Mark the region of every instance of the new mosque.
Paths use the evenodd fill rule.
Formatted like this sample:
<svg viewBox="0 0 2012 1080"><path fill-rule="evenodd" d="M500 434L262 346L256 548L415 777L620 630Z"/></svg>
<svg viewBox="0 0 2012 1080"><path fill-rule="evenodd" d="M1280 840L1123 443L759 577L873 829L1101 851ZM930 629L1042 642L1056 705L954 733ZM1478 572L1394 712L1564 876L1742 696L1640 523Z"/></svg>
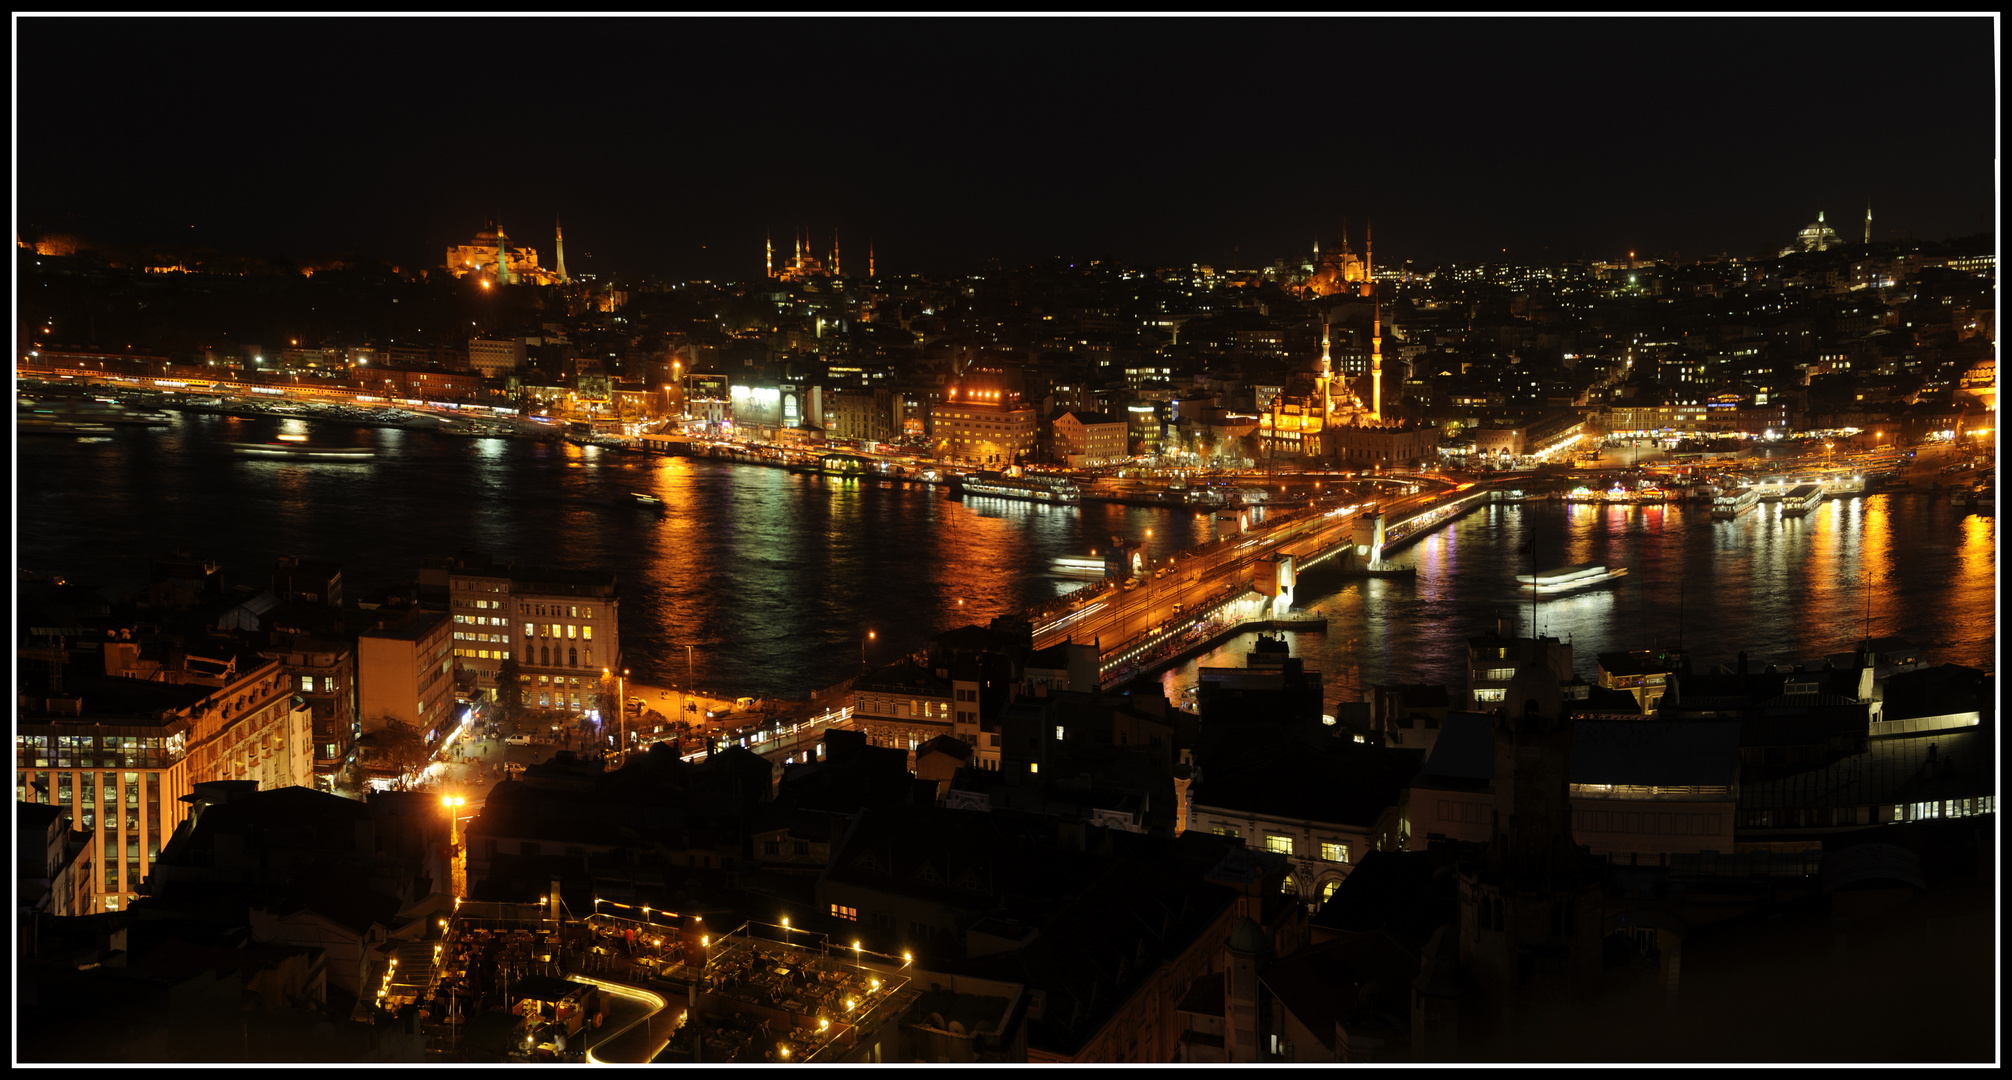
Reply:
<svg viewBox="0 0 2012 1080"><path fill-rule="evenodd" d="M1346 464L1392 468L1437 461L1438 431L1435 426L1388 421L1384 410L1381 308L1373 277L1373 237L1366 232L1365 249L1359 259L1343 240L1342 249L1321 255L1317 241L1313 259L1301 267L1307 275L1300 287L1302 297L1314 300L1353 295L1371 302L1367 402L1336 371L1333 355L1332 308L1322 312L1322 351L1309 394L1277 394L1260 415L1259 438L1268 460L1318 458Z"/></svg>

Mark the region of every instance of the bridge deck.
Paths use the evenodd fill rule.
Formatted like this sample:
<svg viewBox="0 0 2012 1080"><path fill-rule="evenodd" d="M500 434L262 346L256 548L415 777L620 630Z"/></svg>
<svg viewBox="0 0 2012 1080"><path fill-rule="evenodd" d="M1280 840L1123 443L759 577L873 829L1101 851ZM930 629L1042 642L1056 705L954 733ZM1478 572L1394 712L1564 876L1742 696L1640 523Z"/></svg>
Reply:
<svg viewBox="0 0 2012 1080"><path fill-rule="evenodd" d="M1109 671L1137 657L1157 651L1233 601L1254 591L1263 565L1279 555L1291 556L1297 569L1313 566L1353 549L1357 518L1379 511L1385 515L1386 548L1435 528L1492 495L1496 485L1467 485L1450 491L1407 495L1377 505L1317 506L1288 512L1247 533L1215 540L1150 568L1151 575L1124 585L1109 581L1072 592L1059 601L1029 610L1035 648L1045 648L1068 641L1093 641L1099 648L1100 670Z"/></svg>

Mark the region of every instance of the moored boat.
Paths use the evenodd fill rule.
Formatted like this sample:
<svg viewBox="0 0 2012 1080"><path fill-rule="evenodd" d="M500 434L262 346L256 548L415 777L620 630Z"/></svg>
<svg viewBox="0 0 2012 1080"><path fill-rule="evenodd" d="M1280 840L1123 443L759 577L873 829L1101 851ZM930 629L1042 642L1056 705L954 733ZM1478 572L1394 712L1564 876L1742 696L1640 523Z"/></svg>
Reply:
<svg viewBox="0 0 2012 1080"><path fill-rule="evenodd" d="M1753 509L1759 503L1759 490L1754 487L1743 487L1720 495L1714 499L1711 510L1711 517L1715 520L1732 520Z"/></svg>
<svg viewBox="0 0 2012 1080"><path fill-rule="evenodd" d="M1781 513L1785 517L1797 517L1806 515L1824 500L1824 491L1822 487L1814 484L1798 486L1781 497L1782 507Z"/></svg>
<svg viewBox="0 0 2012 1080"><path fill-rule="evenodd" d="M1080 491L1073 482L1061 478L1035 480L979 475L958 478L952 482L964 495L979 495L1052 504L1075 505L1080 503Z"/></svg>

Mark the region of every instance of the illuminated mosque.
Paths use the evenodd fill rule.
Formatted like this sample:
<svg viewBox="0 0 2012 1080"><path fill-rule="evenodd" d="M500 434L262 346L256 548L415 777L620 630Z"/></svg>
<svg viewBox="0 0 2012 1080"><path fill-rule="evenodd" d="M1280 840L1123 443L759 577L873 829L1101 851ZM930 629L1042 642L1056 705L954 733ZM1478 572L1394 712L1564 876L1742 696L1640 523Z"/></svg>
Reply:
<svg viewBox="0 0 2012 1080"><path fill-rule="evenodd" d="M825 279L843 277L840 267L840 247L837 234L834 230L827 260L822 260L807 251L807 230L800 230L796 238L795 256L785 260L781 270L776 269L773 239L766 240L765 275L771 279L786 282L809 282L815 279ZM868 264L868 278L873 277L873 253L869 243Z"/></svg>
<svg viewBox="0 0 2012 1080"><path fill-rule="evenodd" d="M1341 249L1323 254L1316 238L1311 258L1302 263L1298 291L1301 298L1312 299L1343 293L1356 292L1360 286L1368 281L1369 269L1367 254L1360 257L1349 251L1345 225Z"/></svg>
<svg viewBox="0 0 2012 1080"><path fill-rule="evenodd" d="M1820 211L1816 221L1804 227L1798 235L1796 241L1780 250L1779 254L1784 257L1804 252L1821 252L1843 244L1840 237L1825 221L1825 214ZM1868 203L1864 225L1864 243L1871 244L1872 211Z"/></svg>
<svg viewBox="0 0 2012 1080"><path fill-rule="evenodd" d="M1372 311L1369 400L1365 403L1336 371L1332 353L1332 325L1329 313L1323 312L1322 350L1310 395L1276 395L1260 417L1260 438L1267 453L1273 457L1337 456L1345 429L1383 428L1382 395L1381 307L1375 293L1372 272L1373 238L1366 236L1364 254L1359 258L1348 251L1345 239L1341 250L1322 257L1318 252L1303 268L1310 274L1300 286L1301 296L1315 298L1352 294L1371 300Z"/></svg>
<svg viewBox="0 0 2012 1080"><path fill-rule="evenodd" d="M447 248L445 267L452 276L459 278L472 274L497 284L563 285L571 283L565 268L562 231L555 223L556 269L540 267L536 250L528 247L513 247L503 229L494 225L476 234L472 242Z"/></svg>

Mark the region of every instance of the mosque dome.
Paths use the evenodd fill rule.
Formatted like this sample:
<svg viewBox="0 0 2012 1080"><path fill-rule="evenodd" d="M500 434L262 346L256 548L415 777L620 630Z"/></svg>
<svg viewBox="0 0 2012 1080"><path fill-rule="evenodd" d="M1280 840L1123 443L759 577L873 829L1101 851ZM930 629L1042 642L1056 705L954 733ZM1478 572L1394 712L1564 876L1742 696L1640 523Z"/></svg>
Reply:
<svg viewBox="0 0 2012 1080"><path fill-rule="evenodd" d="M1835 232L1824 222L1824 216L1821 211L1817 220L1807 226L1799 233L1798 240L1800 247L1806 251L1822 251L1833 245L1838 243L1839 239Z"/></svg>

